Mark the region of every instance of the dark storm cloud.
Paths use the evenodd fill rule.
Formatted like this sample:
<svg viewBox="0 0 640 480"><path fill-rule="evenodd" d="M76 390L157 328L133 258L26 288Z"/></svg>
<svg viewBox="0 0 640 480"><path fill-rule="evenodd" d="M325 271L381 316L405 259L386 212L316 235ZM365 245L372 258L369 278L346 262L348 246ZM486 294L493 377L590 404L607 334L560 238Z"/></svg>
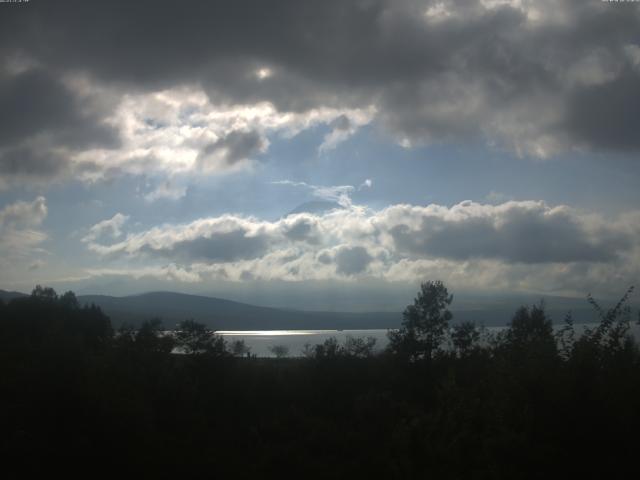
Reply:
<svg viewBox="0 0 640 480"><path fill-rule="evenodd" d="M43 71L32 71L0 79L0 108L4 114L0 117L0 142L4 144L19 141L44 129L61 128L78 122L77 113L73 107L73 98L69 92L52 77Z"/></svg>
<svg viewBox="0 0 640 480"><path fill-rule="evenodd" d="M478 258L491 258L513 263L525 263L529 264L559 262L563 263L578 262L607 262L615 259L633 245L627 234L611 229L597 229L591 231L581 224L576 216L566 211L553 211L537 208L523 208L515 205L495 215L477 215L455 220L434 216L424 217L418 230L402 224L391 227L390 232L398 251L417 256L463 260Z"/></svg>
<svg viewBox="0 0 640 480"><path fill-rule="evenodd" d="M54 177L65 170L67 166L67 160L63 157L55 152L47 151L38 151L37 149L22 146L8 149L0 152L0 176L40 180Z"/></svg>
<svg viewBox="0 0 640 480"><path fill-rule="evenodd" d="M78 147L85 147L93 145L116 145L117 138L113 130L101 124L98 119L84 112L82 102L54 76L43 70L35 69L15 75L0 76L0 136L0 144L4 145L18 143L34 135L56 135L62 144Z"/></svg>
<svg viewBox="0 0 640 480"><path fill-rule="evenodd" d="M569 101L569 115L567 121L567 127L571 133L588 145L623 150L636 151L640 149L640 133L638 129L640 122L640 75L633 71L627 69L619 78L606 84L587 87L574 92Z"/></svg>
<svg viewBox="0 0 640 480"><path fill-rule="evenodd" d="M270 100L280 111L302 111L321 106L377 106L379 124L408 144L426 141L463 141L481 138L511 147L525 154L548 156L579 145L599 150L638 150L637 136L631 126L639 122L638 59L628 49L639 43L640 15L637 5L594 1L540 2L515 2L488 8L478 1L454 1L326 0L321 2L236 0L227 2L149 0L94 2L71 0L54 2L33 2L17 8L5 8L0 23L0 43L4 55L21 53L55 75L61 72L80 72L125 91L151 90L179 85L201 85L214 103L251 103ZM38 127L47 130L56 122L75 124L74 110L63 109L64 94L41 103L18 95L13 105L31 105L28 116L20 118L3 135L24 135ZM256 151L258 139L246 137L215 142L207 149L229 148L229 163ZM76 136L94 138L97 132L79 130Z"/></svg>
<svg viewBox="0 0 640 480"><path fill-rule="evenodd" d="M68 159L58 151L57 147L75 148L87 148L95 146L115 147L118 143L117 134L113 128L106 126L96 114L89 112L87 106L54 76L42 69L34 69L14 75L0 75L0 158L0 177L10 179L14 178L37 180L49 179L58 175L68 168Z"/></svg>

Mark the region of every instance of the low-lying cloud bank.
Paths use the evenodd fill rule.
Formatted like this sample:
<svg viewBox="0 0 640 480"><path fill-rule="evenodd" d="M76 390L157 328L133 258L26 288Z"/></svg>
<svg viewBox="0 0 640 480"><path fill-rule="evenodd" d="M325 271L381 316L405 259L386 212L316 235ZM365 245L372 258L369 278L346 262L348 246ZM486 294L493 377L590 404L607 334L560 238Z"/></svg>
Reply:
<svg viewBox="0 0 640 480"><path fill-rule="evenodd" d="M422 206L396 205L377 211L354 205L320 214L301 213L270 221L232 215L200 219L184 224L167 224L139 232L121 233L123 215L118 215L93 227L85 239L88 248L114 264L124 261L156 266L155 273L161 276L164 268L174 278L190 282L213 278L234 281L259 280L279 280L294 281L340 279L345 281L368 279L415 282L425 278L444 278L464 287L574 291L579 291L610 282L623 286L635 280L640 272L640 212L630 212L612 219L562 206L550 206L540 201L512 201L493 206L466 201L450 207L435 205ZM96 232L109 233L112 241L97 241Z"/></svg>

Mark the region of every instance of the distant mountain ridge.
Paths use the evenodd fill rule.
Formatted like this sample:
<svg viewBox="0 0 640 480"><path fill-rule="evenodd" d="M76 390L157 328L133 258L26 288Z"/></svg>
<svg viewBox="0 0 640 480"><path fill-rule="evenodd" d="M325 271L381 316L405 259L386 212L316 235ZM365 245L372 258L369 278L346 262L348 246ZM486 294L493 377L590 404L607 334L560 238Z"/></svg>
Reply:
<svg viewBox="0 0 640 480"><path fill-rule="evenodd" d="M6 303L15 298L19 298L23 297L28 296L27 294L19 292L14 291L10 291L0 290L0 300L1 300Z"/></svg>
<svg viewBox="0 0 640 480"><path fill-rule="evenodd" d="M341 210L345 208L344 206L339 204L338 202L326 200L312 200L304 203L298 206L286 214L285 217L291 215L302 213L323 214L335 209Z"/></svg>
<svg viewBox="0 0 640 480"><path fill-rule="evenodd" d="M259 306L208 296L159 291L120 297L104 295L78 295L78 300L83 305L96 304L107 314L116 328L124 323L139 325L144 321L153 318L161 318L166 328L172 328L179 322L186 319L193 319L217 330L239 330L372 329L398 328L402 320L402 309L396 312L346 312L308 311ZM513 301L461 306L457 308L453 305L454 322L473 321L478 325L493 326L505 326L519 305L536 303L540 298L526 297ZM561 323L567 312L571 309L576 323L594 321L592 308L583 300L555 297L553 308L546 308L555 323ZM24 297L28 294L0 290L0 297L5 303L15 298Z"/></svg>
<svg viewBox="0 0 640 480"><path fill-rule="evenodd" d="M124 297L115 297L99 295L84 295L77 297L81 304L94 304L100 306L105 313L110 316L115 326L124 322L138 324L147 319L157 317L162 319L166 327L173 327L177 322L191 318L217 330L269 330L292 329L352 329L393 328L399 326L401 319L401 313L377 312L368 313L330 312L315 312L279 309L252 305L218 298L169 292L152 292Z"/></svg>
<svg viewBox="0 0 640 480"><path fill-rule="evenodd" d="M135 325L152 318L161 318L166 328L173 328L177 322L187 319L193 319L217 330L269 330L292 329L353 329L394 328L400 324L401 317L399 313L380 312L364 313L336 312L315 312L281 309L257 306L218 298L172 292L151 292L142 294L120 297L101 295L78 295L78 300L81 305L97 304L110 318L113 325L117 327L125 322ZM5 302L28 295L18 292L7 292L0 289L0 298Z"/></svg>

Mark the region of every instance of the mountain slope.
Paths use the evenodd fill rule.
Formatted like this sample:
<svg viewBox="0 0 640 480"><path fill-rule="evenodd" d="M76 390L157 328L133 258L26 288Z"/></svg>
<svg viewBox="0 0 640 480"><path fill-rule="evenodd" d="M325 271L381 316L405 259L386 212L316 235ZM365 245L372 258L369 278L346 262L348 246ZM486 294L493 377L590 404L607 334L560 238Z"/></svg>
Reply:
<svg viewBox="0 0 640 480"><path fill-rule="evenodd" d="M15 298L19 298L27 296L28 295L20 292L10 291L0 290L0 300L1 300L6 303Z"/></svg>
<svg viewBox="0 0 640 480"><path fill-rule="evenodd" d="M166 327L172 327L179 321L190 318L219 330L260 330L283 329L346 329L393 328L399 326L401 319L401 314L384 312L361 313L312 312L288 310L256 306L217 298L168 292L153 292L140 295L121 297L116 297L97 295L86 295L77 297L82 305L93 303L101 307L116 326L124 322L137 324L149 318L158 317L162 319Z"/></svg>
<svg viewBox="0 0 640 480"><path fill-rule="evenodd" d="M135 325L154 317L161 318L166 328L173 328L177 322L187 319L193 319L217 330L273 330L296 329L356 329L397 328L402 320L402 307L394 312L351 313L347 312L307 311L263 307L211 297L168 292L154 292L122 297L99 295L81 295L77 297L81 304L97 304L108 315L116 328L125 322ZM504 297L461 296L455 298L452 306L453 322L470 321L487 326L504 326L509 322L518 306L539 303L540 296L524 295ZM595 321L593 310L584 299L557 297L545 297L547 312L556 324L562 323L564 317L568 311L572 310L575 323ZM5 302L27 295L23 293L0 290L0 298ZM604 309L612 306L611 302L602 302Z"/></svg>

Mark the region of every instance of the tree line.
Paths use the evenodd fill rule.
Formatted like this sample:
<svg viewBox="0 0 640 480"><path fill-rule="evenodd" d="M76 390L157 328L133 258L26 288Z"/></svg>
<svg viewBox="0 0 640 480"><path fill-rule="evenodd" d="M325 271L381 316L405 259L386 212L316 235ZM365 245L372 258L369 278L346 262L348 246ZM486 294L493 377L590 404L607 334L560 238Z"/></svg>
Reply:
<svg viewBox="0 0 640 480"><path fill-rule="evenodd" d="M575 326L570 312L555 331L543 304L519 307L504 330L493 334L472 323L455 323L449 308L454 299L442 281L423 282L413 303L404 310L401 328L389 331L389 345L376 351L374 339L348 338L343 344L332 338L319 345L308 345L300 358L286 358L287 352L274 353L279 359L257 359L242 342L228 342L194 320L185 320L169 335L159 319L150 319L138 328L124 325L115 331L100 307L80 305L72 291L59 295L51 288L36 287L30 296L0 303L0 451L8 479L59 469L68 474L88 461L97 470L80 473L124 472L148 476L210 476L244 478L273 475L312 478L424 478L539 478L543 476L616 475L635 463L640 413L640 351L630 329L635 319L629 303L631 287L611 309L605 309L591 296L586 297L599 321L588 329Z"/></svg>

